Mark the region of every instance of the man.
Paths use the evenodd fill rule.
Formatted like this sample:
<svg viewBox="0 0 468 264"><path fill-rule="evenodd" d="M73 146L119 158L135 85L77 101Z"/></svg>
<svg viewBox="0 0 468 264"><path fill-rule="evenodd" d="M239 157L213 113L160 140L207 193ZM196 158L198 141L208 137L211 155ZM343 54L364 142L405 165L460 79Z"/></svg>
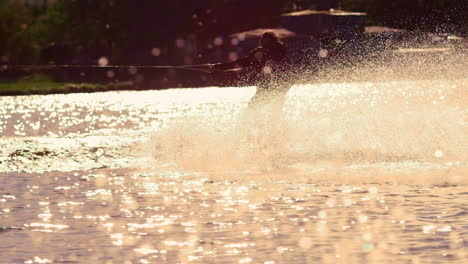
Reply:
<svg viewBox="0 0 468 264"><path fill-rule="evenodd" d="M281 108L284 98L289 89L285 82L286 77L285 74L288 60L286 47L277 34L271 31L268 31L263 33L260 39L260 47L253 49L248 56L233 62L214 64L212 70L215 71L222 71L239 70L246 73L248 79L255 82L257 86L256 93L249 104L249 108L273 104Z"/></svg>
<svg viewBox="0 0 468 264"><path fill-rule="evenodd" d="M260 47L253 49L248 56L233 62L216 64L212 68L213 71L221 71L238 70L247 74L250 83L252 81L256 84L257 89L249 104L247 111L241 116L240 131L241 139L247 141L255 154L257 159L263 159L268 162L271 166L277 166L282 158L277 146L284 144L284 128L281 116L283 106L286 94L290 87L289 81L287 75L288 60L286 46L280 39L278 35L271 31L268 31L263 33L260 39Z"/></svg>

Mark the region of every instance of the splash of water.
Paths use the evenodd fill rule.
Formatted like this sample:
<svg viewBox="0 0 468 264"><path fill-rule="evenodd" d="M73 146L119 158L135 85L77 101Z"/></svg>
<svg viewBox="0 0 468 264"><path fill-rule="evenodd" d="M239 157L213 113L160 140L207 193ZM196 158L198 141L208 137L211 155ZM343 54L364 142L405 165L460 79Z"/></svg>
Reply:
<svg viewBox="0 0 468 264"><path fill-rule="evenodd" d="M362 182L391 182L425 184L460 184L466 180L466 169L468 150L463 142L468 132L465 125L467 111L466 106L468 81L465 68L459 68L468 62L466 55L455 53L436 55L431 54L380 61L375 59L352 67L327 69L312 76L306 70L289 82L292 86L282 107L273 111L282 113L274 116L271 108L257 111L244 110L221 120L217 113L204 113L195 118L182 119L155 133L150 144L158 162L174 162L183 170L208 172L225 177L245 173L285 179L302 179L308 182L326 180Z"/></svg>

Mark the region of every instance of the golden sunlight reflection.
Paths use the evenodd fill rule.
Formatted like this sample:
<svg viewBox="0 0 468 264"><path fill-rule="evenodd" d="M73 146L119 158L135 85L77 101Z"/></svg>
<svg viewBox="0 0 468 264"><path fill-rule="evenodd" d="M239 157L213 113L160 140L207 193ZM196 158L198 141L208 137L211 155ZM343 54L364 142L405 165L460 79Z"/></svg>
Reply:
<svg viewBox="0 0 468 264"><path fill-rule="evenodd" d="M2 263L344 263L464 263L468 261L466 224L468 189L468 150L466 146L467 89L468 79L437 78L432 80L401 80L389 70L382 73L388 80L371 81L376 67L367 67L368 81L335 82L326 78L314 84L299 80L288 93L279 117L267 112L252 113L246 109L256 87L181 89L152 91L9 97L0 97L0 233L2 237ZM158 57L163 51L153 47L151 54ZM180 39L175 44L183 48L187 43Z"/></svg>

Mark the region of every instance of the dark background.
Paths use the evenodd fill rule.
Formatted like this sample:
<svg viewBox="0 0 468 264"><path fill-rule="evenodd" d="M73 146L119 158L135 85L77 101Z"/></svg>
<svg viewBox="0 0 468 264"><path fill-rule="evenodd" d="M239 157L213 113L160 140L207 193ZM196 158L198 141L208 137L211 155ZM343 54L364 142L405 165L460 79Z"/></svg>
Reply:
<svg viewBox="0 0 468 264"><path fill-rule="evenodd" d="M208 49L214 38L254 28L275 26L281 13L310 8L320 10L339 8L347 10L368 12L366 24L381 25L405 29L438 33L448 32L465 35L467 31L468 0L342 0L338 1L308 0L198 0L194 1L178 0L114 0L110 1L78 0L37 1L11 0L1 0L0 5L0 64L42 64L46 63L67 64L96 64L99 58L106 57L111 64L172 64L173 60L164 56L177 48L176 40L196 38L198 45L206 45ZM154 47L159 55L154 57Z"/></svg>

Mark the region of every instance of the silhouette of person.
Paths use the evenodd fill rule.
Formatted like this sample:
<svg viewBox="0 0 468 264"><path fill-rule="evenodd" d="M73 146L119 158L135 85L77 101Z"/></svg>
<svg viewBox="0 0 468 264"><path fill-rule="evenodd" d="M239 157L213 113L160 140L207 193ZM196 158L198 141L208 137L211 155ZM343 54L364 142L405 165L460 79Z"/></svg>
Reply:
<svg viewBox="0 0 468 264"><path fill-rule="evenodd" d="M287 50L285 45L277 34L271 31L265 31L260 38L260 46L250 51L249 55L236 61L225 63L214 64L212 70L217 71L239 70L246 73L247 79L254 82L257 87L256 93L252 98L249 104L249 108L256 108L260 106L270 105L274 105L281 109L286 94L291 86L285 84L286 78L285 74L288 63Z"/></svg>

